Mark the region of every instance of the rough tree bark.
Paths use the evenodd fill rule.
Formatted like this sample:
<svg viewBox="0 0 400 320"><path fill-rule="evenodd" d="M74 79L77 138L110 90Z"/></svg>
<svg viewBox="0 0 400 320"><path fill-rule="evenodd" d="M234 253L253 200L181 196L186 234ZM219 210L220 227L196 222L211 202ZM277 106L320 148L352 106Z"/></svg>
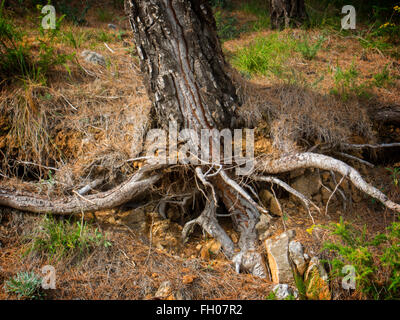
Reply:
<svg viewBox="0 0 400 320"><path fill-rule="evenodd" d="M271 25L273 29L280 29L283 27L288 28L291 24L297 27L301 26L303 22L307 19L307 14L306 12L304 0L270 0L270 11Z"/></svg>
<svg viewBox="0 0 400 320"><path fill-rule="evenodd" d="M222 129L235 127L238 121L235 115L239 102L221 48L212 11L207 0L172 0L138 1L128 0L125 5L134 34L135 42L141 62L141 67L156 116L158 126L168 127L170 121L176 121L178 128L193 129L200 135L201 129ZM218 195L230 212L234 221L241 233L239 244L241 252L236 258L237 264L247 265L246 269L262 277L266 275L260 255L255 252L256 235L255 228L259 218L259 212L255 205L232 188L221 175L213 179ZM221 227L215 235L221 242L228 257L233 257L233 244ZM210 219L199 219L206 230L213 229L205 225L204 221L210 222ZM220 141L211 139L210 143L211 153L213 144L220 144ZM204 211L209 215L213 207Z"/></svg>

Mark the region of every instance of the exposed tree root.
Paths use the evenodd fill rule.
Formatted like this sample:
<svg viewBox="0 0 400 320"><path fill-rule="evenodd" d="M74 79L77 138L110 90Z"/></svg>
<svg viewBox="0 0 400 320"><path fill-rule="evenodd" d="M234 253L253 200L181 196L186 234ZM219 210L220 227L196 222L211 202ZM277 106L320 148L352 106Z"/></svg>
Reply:
<svg viewBox="0 0 400 320"><path fill-rule="evenodd" d="M216 203L212 200L207 202L206 207L199 217L195 219L188 222L184 227L182 233L182 237L185 243L187 241L188 237L193 230L194 225L197 224L201 226L209 235L218 240L221 244L227 257L231 259L234 254L234 245L232 241L223 228L219 224L216 217Z"/></svg>
<svg viewBox="0 0 400 320"><path fill-rule="evenodd" d="M223 169L212 175L203 174L200 166L193 170L204 186L204 190L199 188L206 198L206 204L202 214L184 226L182 234L183 240L186 241L196 223L209 234L220 242L227 257L234 262L237 271L244 270L251 272L254 276L266 277L267 273L262 257L256 250L257 239L256 228L261 213L268 214L267 210L258 204L248 192ZM64 199L50 200L24 192L0 188L0 204L21 210L39 213L69 214L113 208L133 199L147 190L163 176L155 171L161 167L146 165L126 182L111 190L97 194L84 196L75 191L76 196ZM301 168L307 168L311 167L340 173L342 177L334 191L338 191L340 183L346 178L362 191L379 200L388 208L400 212L400 206L390 200L380 191L366 182L356 170L342 161L321 154L309 153L288 154L276 159L266 158L268 157L258 159L254 170L249 177L257 181L269 182L278 185L302 200L308 209L310 205L320 209L303 195L278 178L269 176L260 176L259 173L277 174ZM218 224L216 209L218 205L218 198L222 200L240 234L238 246L241 251L235 255L235 245L223 228ZM165 204L168 200L160 201L161 211L165 214ZM178 204L184 206L191 197L187 196Z"/></svg>
<svg viewBox="0 0 400 320"><path fill-rule="evenodd" d="M23 211L27 211L37 213L48 213L62 215L69 215L84 212L90 212L113 208L123 204L142 194L156 183L160 179L161 175L155 174L147 178L145 174L158 168L153 166L143 167L134 176L124 183L111 190L93 195L89 195L84 197L75 191L76 196L68 197L64 199L57 199L53 200L40 197L31 193L7 189L0 186L0 205L11 207Z"/></svg>
<svg viewBox="0 0 400 320"><path fill-rule="evenodd" d="M313 167L329 171L334 171L339 173L347 178L360 190L383 203L386 207L400 213L400 205L395 203L379 190L367 183L355 169L341 161L325 155L313 153L299 153L295 154L289 154L276 159L265 158L257 161L255 171L265 172L271 174L277 174L291 171L296 169Z"/></svg>

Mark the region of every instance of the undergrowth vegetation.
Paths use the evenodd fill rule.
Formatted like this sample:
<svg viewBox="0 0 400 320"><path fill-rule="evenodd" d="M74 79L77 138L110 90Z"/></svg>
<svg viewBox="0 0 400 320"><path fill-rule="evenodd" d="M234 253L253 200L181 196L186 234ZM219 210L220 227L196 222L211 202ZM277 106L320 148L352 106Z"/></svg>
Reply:
<svg viewBox="0 0 400 320"><path fill-rule="evenodd" d="M323 250L333 254L333 258L327 260L331 269L330 276L332 280L343 277L342 270L345 265L349 265L355 268L356 276L355 281L356 289L364 298L375 299L400 299L400 222L393 222L387 229L385 233L378 234L371 238L367 235L366 228L359 230L341 218L339 223L333 224L329 226L325 226L336 239L333 241L326 241L323 246Z"/></svg>
<svg viewBox="0 0 400 320"><path fill-rule="evenodd" d="M37 299L41 299L44 295L41 288L42 282L42 278L33 272L19 272L18 274L7 281L5 283L4 289L9 293L16 295L19 299L31 299L29 300Z"/></svg>
<svg viewBox="0 0 400 320"><path fill-rule="evenodd" d="M51 260L59 260L65 258L75 257L79 259L92 252L95 248L102 247L108 248L112 245L98 229L93 227L86 222L82 221L58 220L55 218L47 215L43 220L38 229L36 234L32 236L31 246L26 253L33 253L45 255Z"/></svg>
<svg viewBox="0 0 400 320"><path fill-rule="evenodd" d="M295 47L295 43L293 40L286 37L281 37L276 32L266 37L260 37L256 39L248 46L240 49L236 52L232 62L235 67L246 75L268 75L272 74L279 77L285 72L285 62L290 56L291 52Z"/></svg>
<svg viewBox="0 0 400 320"><path fill-rule="evenodd" d="M13 23L6 15L4 8L4 0L3 0L0 6L0 75L4 82L14 79L18 79L28 81L45 84L47 80L48 73L56 66L64 66L68 71L69 69L67 62L73 59L74 55L70 55L61 53L54 46L63 16L60 17L57 21L55 30L45 31L41 26L39 29L39 35L36 36L34 43L27 43L24 38L25 36L23 32L13 25Z"/></svg>

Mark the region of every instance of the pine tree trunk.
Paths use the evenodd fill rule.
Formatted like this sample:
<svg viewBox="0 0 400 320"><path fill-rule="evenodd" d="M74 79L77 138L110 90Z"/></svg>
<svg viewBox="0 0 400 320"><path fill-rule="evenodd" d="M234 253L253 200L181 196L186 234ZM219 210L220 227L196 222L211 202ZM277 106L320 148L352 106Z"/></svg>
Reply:
<svg viewBox="0 0 400 320"><path fill-rule="evenodd" d="M283 27L287 28L293 25L296 27L300 27L307 18L307 13L306 13L304 0L270 0L270 9L271 25L273 29L280 29Z"/></svg>
<svg viewBox="0 0 400 320"><path fill-rule="evenodd" d="M218 129L233 128L237 123L235 111L239 104L235 87L231 80L216 31L216 24L208 0L128 0L125 6L129 15L142 70L148 87L148 93L153 103L153 109L158 128L168 127L169 121L177 121L178 128L193 129L199 133L203 129ZM259 219L259 213L255 205L244 198L223 179L218 176L213 179L218 196L225 205L241 234L239 245L242 254L236 256L237 268L244 268L256 275L266 277L261 257L255 252L256 236L255 226ZM214 232L213 236L219 238L227 256L233 257L233 244L226 234L220 235ZM197 220L202 221L215 221L210 215L211 208L205 211L209 218ZM214 149L213 144L220 144L220 141L211 139L210 143L211 153ZM204 230L216 230L212 227L203 225ZM221 227L218 232L224 232Z"/></svg>
<svg viewBox="0 0 400 320"><path fill-rule="evenodd" d="M149 95L153 103L154 109L159 127L164 127L172 120L177 122L180 128L197 129L228 128L235 122L234 111L238 104L235 87L226 71L227 67L216 32L215 22L212 11L207 0L171 0L137 1L129 0L126 5L134 35L137 51L141 61L141 68L146 80Z"/></svg>

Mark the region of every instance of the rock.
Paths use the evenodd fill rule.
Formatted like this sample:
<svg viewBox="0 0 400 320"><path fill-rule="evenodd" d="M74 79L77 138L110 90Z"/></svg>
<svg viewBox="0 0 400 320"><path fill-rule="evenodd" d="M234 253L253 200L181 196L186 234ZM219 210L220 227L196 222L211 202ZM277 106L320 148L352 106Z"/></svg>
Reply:
<svg viewBox="0 0 400 320"><path fill-rule="evenodd" d="M136 208L138 209L133 209L125 212L123 213L123 217L121 219L122 222L135 232L140 233L142 234L146 232L148 227L146 214L144 209L142 208Z"/></svg>
<svg viewBox="0 0 400 320"><path fill-rule="evenodd" d="M265 189L259 193L259 195L260 199L265 208L268 208L270 204L271 199L275 198L274 197L272 193Z"/></svg>
<svg viewBox="0 0 400 320"><path fill-rule="evenodd" d="M306 271L307 266L307 262L304 256L304 251L303 247L301 243L297 241L291 241L289 244L289 255L291 259L295 265L298 273L299 275L303 276L305 271Z"/></svg>
<svg viewBox="0 0 400 320"><path fill-rule="evenodd" d="M330 173L325 171L326 172L324 172L321 174L323 182L325 183L329 182L330 178L331 178Z"/></svg>
<svg viewBox="0 0 400 320"><path fill-rule="evenodd" d="M262 214L261 213L260 219L256 226L257 233L259 238L259 240L263 241L264 240L270 236L270 225L271 219L268 215Z"/></svg>
<svg viewBox="0 0 400 320"><path fill-rule="evenodd" d="M317 205L322 203L322 195L320 194L315 194L317 195L313 196L312 200L313 198L313 200Z"/></svg>
<svg viewBox="0 0 400 320"><path fill-rule="evenodd" d="M293 179L298 177L304 175L305 171L305 169L297 169L290 172L290 179Z"/></svg>
<svg viewBox="0 0 400 320"><path fill-rule="evenodd" d="M115 25L110 23L109 25L108 23L108 28L115 30L117 29L117 26Z"/></svg>
<svg viewBox="0 0 400 320"><path fill-rule="evenodd" d="M172 285L170 281L163 281L154 296L155 298L164 299L168 297L172 294Z"/></svg>
<svg viewBox="0 0 400 320"><path fill-rule="evenodd" d="M87 50L84 50L81 55L85 60L85 61L89 62L93 64L98 64L104 67L106 66L106 62L104 56L95 52Z"/></svg>
<svg viewBox="0 0 400 320"><path fill-rule="evenodd" d="M329 286L328 274L318 258L317 257L313 257L310 262L309 266L305 274L304 281L306 289L306 295L308 299L313 300L331 300L332 298L331 292Z"/></svg>
<svg viewBox="0 0 400 320"><path fill-rule="evenodd" d="M272 277L272 281L275 283L293 283L294 281L293 273L289 259L289 243L294 237L296 233L292 230L283 233L275 239L269 239L265 241L265 243L269 265Z"/></svg>
<svg viewBox="0 0 400 320"><path fill-rule="evenodd" d="M293 182L291 186L299 192L303 194L305 196L310 199L314 195L318 193L320 189L321 185L319 174L315 171L316 172L306 173L299 177ZM293 200L297 202L302 202L298 198L292 195L290 195L291 200Z"/></svg>
<svg viewBox="0 0 400 320"><path fill-rule="evenodd" d="M289 297L290 296L294 296L297 300L298 294L297 290L293 290L293 289L288 286L290 285L284 284L279 284L275 286L272 291L273 291L275 295L278 300L283 300Z"/></svg>
<svg viewBox="0 0 400 320"><path fill-rule="evenodd" d="M271 199L270 206L269 208L271 213L278 216L282 216L282 213L281 208L279 204L277 199L276 198L272 198L274 199Z"/></svg>

